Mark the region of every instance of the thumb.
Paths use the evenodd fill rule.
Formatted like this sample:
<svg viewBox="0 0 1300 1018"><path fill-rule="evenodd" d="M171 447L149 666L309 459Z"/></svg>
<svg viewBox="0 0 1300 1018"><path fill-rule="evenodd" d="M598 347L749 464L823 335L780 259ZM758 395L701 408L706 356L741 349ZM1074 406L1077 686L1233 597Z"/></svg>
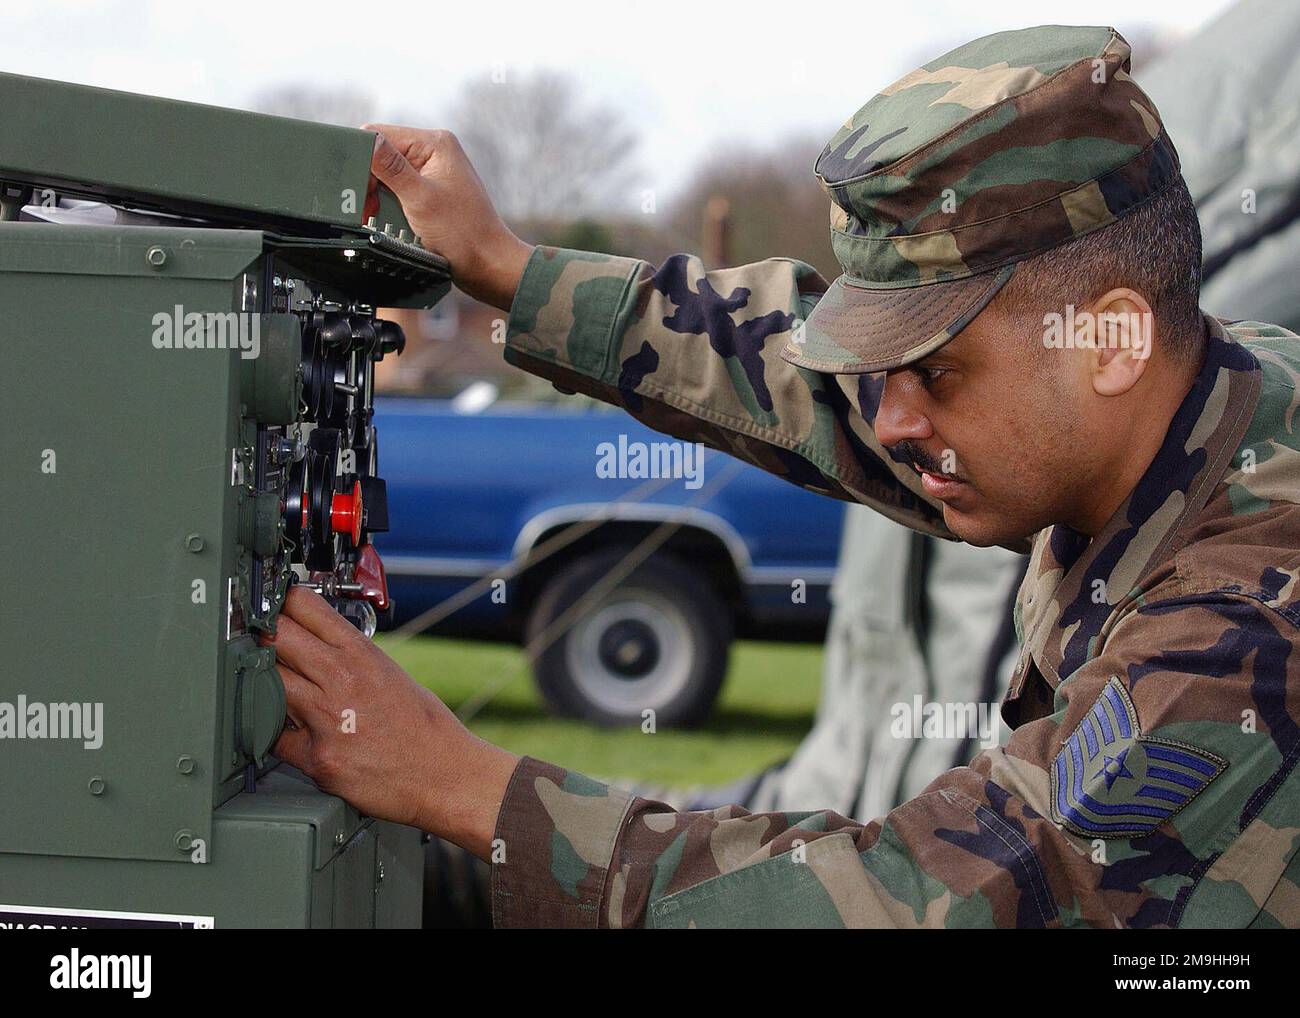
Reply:
<svg viewBox="0 0 1300 1018"><path fill-rule="evenodd" d="M371 173L396 194L402 202L414 196L414 189L424 181L418 171L413 167L400 150L396 147L381 133L377 133L372 158Z"/></svg>

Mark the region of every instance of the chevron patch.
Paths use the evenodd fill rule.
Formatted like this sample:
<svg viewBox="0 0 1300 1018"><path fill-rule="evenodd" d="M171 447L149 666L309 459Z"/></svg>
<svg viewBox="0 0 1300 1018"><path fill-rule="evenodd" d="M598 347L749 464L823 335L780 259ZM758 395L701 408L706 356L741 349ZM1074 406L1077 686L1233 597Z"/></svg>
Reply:
<svg viewBox="0 0 1300 1018"><path fill-rule="evenodd" d="M1187 744L1145 737L1139 728L1137 715L1124 683L1114 675L1104 688L1102 694L1057 754L1051 774L1051 819L1085 838L1132 838L1145 836L1188 804L1226 768L1228 762L1215 755Z"/></svg>

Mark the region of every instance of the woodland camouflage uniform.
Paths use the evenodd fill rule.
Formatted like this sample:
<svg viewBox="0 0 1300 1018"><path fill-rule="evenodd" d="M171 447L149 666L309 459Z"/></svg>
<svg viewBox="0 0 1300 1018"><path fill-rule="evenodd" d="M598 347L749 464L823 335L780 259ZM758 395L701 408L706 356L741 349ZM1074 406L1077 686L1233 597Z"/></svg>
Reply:
<svg viewBox="0 0 1300 1018"><path fill-rule="evenodd" d="M833 812L750 813L735 807L685 814L530 758L516 768L497 823L504 854L492 867L496 924L588 926L1259 926L1300 925L1300 780L1294 772L1300 745L1300 540L1300 438L1296 435L1298 337L1274 326L1206 320L1205 359L1151 466L1095 538L1059 524L1036 533L1014 616L1021 647L1001 713L1012 735L879 819L862 825ZM559 385L620 405L648 425L686 440L705 442L817 492L862 503L922 533L952 537L913 467L878 444L872 426L886 370L924 358L976 316L1024 258L1111 223L1180 179L1178 160L1154 107L1129 76L1129 47L1113 29L1047 27L980 38L916 70L871 100L827 144L816 170L832 201L832 243L846 274L829 287L810 266L786 258L708 272L696 258L677 255L656 268L637 260L540 247L532 256L510 314L506 359Z"/></svg>

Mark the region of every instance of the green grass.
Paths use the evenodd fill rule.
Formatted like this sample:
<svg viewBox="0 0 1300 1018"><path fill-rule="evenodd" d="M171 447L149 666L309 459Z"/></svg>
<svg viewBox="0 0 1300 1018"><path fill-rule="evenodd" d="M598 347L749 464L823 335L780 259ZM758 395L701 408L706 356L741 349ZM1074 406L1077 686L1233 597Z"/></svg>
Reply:
<svg viewBox="0 0 1300 1018"><path fill-rule="evenodd" d="M406 670L458 712L477 698L482 705L467 723L475 733L516 753L526 754L603 778L681 785L721 782L738 778L790 755L811 726L820 686L821 650L819 645L743 642L733 645L728 677L715 712L705 727L692 730L660 730L644 735L638 727L610 730L548 715L529 675L522 650L509 644L425 637L397 643L381 635L376 639Z"/></svg>

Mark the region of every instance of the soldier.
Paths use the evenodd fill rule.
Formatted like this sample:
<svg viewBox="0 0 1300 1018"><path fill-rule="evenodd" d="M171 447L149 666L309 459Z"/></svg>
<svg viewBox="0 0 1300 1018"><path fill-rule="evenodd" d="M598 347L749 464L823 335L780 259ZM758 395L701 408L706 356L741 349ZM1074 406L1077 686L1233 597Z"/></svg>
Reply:
<svg viewBox="0 0 1300 1018"><path fill-rule="evenodd" d="M565 387L616 403L656 428L722 449L827 495L862 502L919 532L1033 552L1015 612L1021 650L1001 712L1013 734L880 818L862 825L833 812L753 813L734 807L685 814L482 742L310 592L294 591L275 639L293 720L276 752L370 814L416 824L493 860L493 916L498 925L1269 926L1300 924L1300 731L1297 727L1300 446L1295 423L1300 341L1276 326L1222 322L1199 312L1200 232L1173 147L1152 104L1129 75L1129 45L1112 29L1049 26L982 37L914 71L870 100L829 142L815 168L832 199L832 244L845 273L828 288L809 266L785 258L711 272L684 255L655 268L637 260L526 246L500 223L453 137L385 127L374 164L428 244L448 257L464 288L510 312L506 359ZM343 708L359 715L354 735L337 731Z"/></svg>

